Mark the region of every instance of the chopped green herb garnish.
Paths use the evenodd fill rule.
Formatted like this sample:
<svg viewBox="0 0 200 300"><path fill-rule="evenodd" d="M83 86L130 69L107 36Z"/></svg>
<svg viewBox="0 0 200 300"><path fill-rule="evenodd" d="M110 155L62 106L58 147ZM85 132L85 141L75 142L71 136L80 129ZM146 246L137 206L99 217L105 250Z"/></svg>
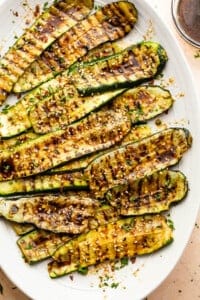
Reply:
<svg viewBox="0 0 200 300"><path fill-rule="evenodd" d="M132 220L128 223L123 224L121 228L125 230L125 231L129 231L133 228L134 224L134 219L130 219Z"/></svg>
<svg viewBox="0 0 200 300"><path fill-rule="evenodd" d="M167 223L169 227L173 230L175 229L173 221L171 219L167 219Z"/></svg>
<svg viewBox="0 0 200 300"><path fill-rule="evenodd" d="M64 57L58 57L58 60L60 64L64 63L65 61Z"/></svg>
<svg viewBox="0 0 200 300"><path fill-rule="evenodd" d="M128 257L125 257L120 260L121 264L120 268L121 267L122 268L127 265L128 265L129 260Z"/></svg>
<svg viewBox="0 0 200 300"><path fill-rule="evenodd" d="M88 267L79 267L78 272L79 273L83 275L86 275L88 272Z"/></svg>
<svg viewBox="0 0 200 300"><path fill-rule="evenodd" d="M114 281L111 285L111 288L116 288L120 285L119 284L118 282L115 283Z"/></svg>
<svg viewBox="0 0 200 300"><path fill-rule="evenodd" d="M132 195L129 199L130 202L132 202L136 200L138 198L136 196Z"/></svg>
<svg viewBox="0 0 200 300"><path fill-rule="evenodd" d="M159 193L155 194L155 198L156 200L160 200L161 199L161 195L162 194Z"/></svg>
<svg viewBox="0 0 200 300"><path fill-rule="evenodd" d="M102 5L96 4L94 6L95 11L96 10L98 10L102 8Z"/></svg>
<svg viewBox="0 0 200 300"><path fill-rule="evenodd" d="M45 2L43 5L43 10L46 10L48 7L48 2Z"/></svg>
<svg viewBox="0 0 200 300"><path fill-rule="evenodd" d="M7 106L6 104L2 110L2 113L5 114L7 114L10 107L10 105L8 103Z"/></svg>
<svg viewBox="0 0 200 300"><path fill-rule="evenodd" d="M26 248L25 249L27 250L31 250L33 248L31 244L28 244Z"/></svg>
<svg viewBox="0 0 200 300"><path fill-rule="evenodd" d="M143 114L143 110L141 105L140 102L137 102L136 105L137 106L136 110L138 115L139 115Z"/></svg>

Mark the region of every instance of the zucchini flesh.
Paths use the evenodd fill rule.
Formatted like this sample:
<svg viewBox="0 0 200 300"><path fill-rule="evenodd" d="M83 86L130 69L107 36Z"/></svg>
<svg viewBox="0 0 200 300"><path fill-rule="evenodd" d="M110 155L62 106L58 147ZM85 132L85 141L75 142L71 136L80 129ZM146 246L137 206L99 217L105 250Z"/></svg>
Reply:
<svg viewBox="0 0 200 300"><path fill-rule="evenodd" d="M102 198L105 192L116 185L125 184L130 180L137 180L146 176L150 175L154 172L176 164L181 159L183 155L189 148L192 142L192 137L187 129L177 128L169 128L135 143L131 143L109 152L95 159L85 170L85 175L89 183L90 189L97 198Z"/></svg>
<svg viewBox="0 0 200 300"><path fill-rule="evenodd" d="M89 188L86 180L81 172L66 173L47 175L37 175L32 177L22 178L12 180L8 181L0 181L0 196L8 196L24 194L31 194L51 191L52 192L57 191L76 190L80 189L84 190Z"/></svg>
<svg viewBox="0 0 200 300"><path fill-rule="evenodd" d="M60 167L55 168L50 170L50 174L56 173L69 172L73 172L79 170L79 171L85 169L99 154L103 154L104 152L102 151L98 153L94 153L78 159L79 160L74 160ZM135 142L150 135L151 135L151 128L147 125L137 125L133 127L132 127L130 131L123 139L120 144L120 145L124 145L131 142Z"/></svg>
<svg viewBox="0 0 200 300"><path fill-rule="evenodd" d="M66 162L94 152L108 148L120 141L129 131L131 126L129 117L122 112L115 112L111 110L109 111L101 111L95 114L91 114L86 118L68 127L64 130L60 130L56 132L50 133L27 142L15 147L11 150L3 151L0 158L0 180L3 181L34 175L48 170L61 164Z"/></svg>
<svg viewBox="0 0 200 300"><path fill-rule="evenodd" d="M30 110L29 117L32 127L35 132L39 134L43 134L65 128L65 127L89 114L91 112L110 101L115 97L123 92L124 90L120 90L112 91L97 95L94 97L80 97L76 89L72 85L68 85L63 89L49 97L39 102Z"/></svg>
<svg viewBox="0 0 200 300"><path fill-rule="evenodd" d="M95 61L81 64L71 69L69 73L75 86L81 95L89 95L95 92L101 92L116 88L123 88L132 87L141 82L153 77L162 70L167 60L167 54L163 47L159 43L148 41L150 42L142 42L136 45L134 45L112 56Z"/></svg>
<svg viewBox="0 0 200 300"><path fill-rule="evenodd" d="M65 86L65 88L49 97L39 102L30 110L29 117L34 131L39 134L47 133L64 127L74 122L100 107L108 102L112 101L111 107L115 110L124 110L129 113L133 124L136 123L146 121L167 110L172 106L173 100L170 92L157 86L146 86L134 88L127 91L123 90L117 90L95 95L96 96L80 97L77 91L72 85Z"/></svg>
<svg viewBox="0 0 200 300"><path fill-rule="evenodd" d="M56 260L48 264L48 269L50 277L54 278L76 271L81 268L87 267L107 260L112 261L126 257L130 258L136 255L142 255L151 253L170 243L173 239L172 234L172 230L167 223L165 217L158 215L151 216L139 217L123 219L107 224L71 240L56 250L52 257Z"/></svg>
<svg viewBox="0 0 200 300"><path fill-rule="evenodd" d="M146 121L170 109L173 103L173 99L171 94L169 91L158 86L142 86L136 88L130 89L125 92L117 97L112 103L112 107L115 111L116 109L121 110L127 110L131 118L133 124Z"/></svg>
<svg viewBox="0 0 200 300"><path fill-rule="evenodd" d="M71 238L65 234L61 234L37 229L29 233L18 239L17 243L21 251L26 262L30 264L38 262L47 258L53 254L55 250ZM93 217L89 220L88 227L86 231L93 229L108 222L118 220L118 214L115 209L107 205L103 205L103 206L99 208Z"/></svg>
<svg viewBox="0 0 200 300"><path fill-rule="evenodd" d="M0 137L5 138L9 138L18 135L31 128L31 124L28 115L27 111L25 107L23 99L17 103L6 110L6 113L1 112L0 115Z"/></svg>
<svg viewBox="0 0 200 300"><path fill-rule="evenodd" d="M37 227L42 229L49 230L54 232L58 232L70 234L78 234L82 232L88 228L88 219L93 217L96 209L99 205L98 201L92 199L88 193L81 192L79 193L71 193L73 192L60 195L48 195L33 197L28 197L17 199L13 201L12 200L0 199L0 214L5 218L11 221L19 223L29 223L33 224Z"/></svg>
<svg viewBox="0 0 200 300"><path fill-rule="evenodd" d="M79 21L88 15L93 6L93 1L83 1L81 2L77 0L73 1L69 0L63 0L52 6L41 15L33 24L15 43L2 58L0 62L0 104L2 104L6 98L7 94L12 90L14 85L25 70L51 43L66 31L73 26Z"/></svg>
<svg viewBox="0 0 200 300"><path fill-rule="evenodd" d="M18 83L14 86L14 92L23 92L29 90L50 79L68 68L80 58L84 56L90 50L108 41L113 41L123 37L130 32L137 20L137 12L135 7L132 3L124 1L119 1L117 2L108 4L84 20L80 22L63 35L45 51L43 53L25 72L23 77L19 79Z"/></svg>
<svg viewBox="0 0 200 300"><path fill-rule="evenodd" d="M152 175L144 177L144 178L130 182L125 185L120 185L113 188L106 193L106 198L113 207L117 207L121 215L140 215L150 213L158 213L169 209L169 207L172 203L181 201L186 195L188 190L188 184L185 176L180 172L176 171L162 170L162 171L153 173Z"/></svg>
<svg viewBox="0 0 200 300"><path fill-rule="evenodd" d="M35 226L31 224L25 223L24 224L22 223L10 222L11 226L17 235L21 236L26 234L34 230L35 228Z"/></svg>
<svg viewBox="0 0 200 300"><path fill-rule="evenodd" d="M63 72L62 76L58 76L36 88L27 94L20 100L14 105L8 108L5 113L0 113L0 136L6 138L14 136L28 130L32 125L29 116L29 112L34 105L45 98L50 98L55 93L57 93L57 96L55 94L55 98L62 94L62 90L66 90L66 86L70 88L77 96L77 91L73 87L69 86L70 82L68 77L67 72ZM117 46L112 43L106 43L96 49L89 51L87 55L82 58L84 60L90 60L96 57L104 57L107 55L115 53L118 49Z"/></svg>

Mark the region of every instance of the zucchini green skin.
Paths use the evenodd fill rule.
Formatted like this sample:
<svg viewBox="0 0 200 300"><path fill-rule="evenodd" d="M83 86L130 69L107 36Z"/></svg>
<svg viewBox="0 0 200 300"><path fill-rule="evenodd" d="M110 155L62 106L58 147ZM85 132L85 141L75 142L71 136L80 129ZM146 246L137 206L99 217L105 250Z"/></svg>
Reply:
<svg viewBox="0 0 200 300"><path fill-rule="evenodd" d="M192 138L190 133L187 129L179 128L170 128L154 134L153 135L135 143L131 143L125 146L121 146L116 150L110 151L105 154L98 157L85 169L84 173L89 183L90 189L97 198L102 198L107 191L116 185L125 184L130 180L137 180L146 176L150 175L154 172L176 164L181 159L183 155L190 147L192 142Z"/></svg>
<svg viewBox="0 0 200 300"><path fill-rule="evenodd" d="M39 134L43 134L63 128L76 121L93 111L108 103L112 102L111 107L115 110L123 110L128 112L131 118L133 124L146 121L168 110L173 105L173 100L169 91L163 89L158 86L146 86L134 88L127 91L124 89L107 92L93 96L84 97L80 97L77 91L72 85L68 85L59 92L52 95L39 102L30 110L29 117L31 123L34 131Z"/></svg>
<svg viewBox="0 0 200 300"><path fill-rule="evenodd" d="M114 41L125 36L126 34L130 32L137 20L137 12L135 7L132 3L124 1L119 1L117 2L109 3L84 20L80 22L63 35L45 51L42 54L25 72L22 78L20 78L14 88L14 92L20 93L29 90L54 77L68 68L80 58L84 56L88 51L97 47L97 46L109 41Z"/></svg>
<svg viewBox="0 0 200 300"><path fill-rule="evenodd" d="M11 221L19 223L30 223L34 225L39 228L55 232L71 234L79 234L88 228L88 219L94 216L95 211L99 205L98 201L92 199L88 193L81 192L77 193L68 192L64 194L50 195L44 195L32 197L26 197L14 200L0 199L0 214L5 218Z"/></svg>
<svg viewBox="0 0 200 300"><path fill-rule="evenodd" d="M5 181L29 176L44 172L52 168L65 163L69 161L94 152L109 148L118 142L130 131L131 125L129 117L124 112L115 112L111 110L109 111L101 111L97 113L89 115L88 117L68 127L64 130L60 130L56 132L50 133L29 141L13 148L12 150L2 151L0 158L0 181Z"/></svg>
<svg viewBox="0 0 200 300"><path fill-rule="evenodd" d="M54 233L47 231L37 229L29 233L18 239L17 243L21 251L26 262L30 264L38 262L47 258L53 254L58 247L67 242L68 240L72 238L65 234ZM95 214L92 218L88 220L88 227L86 231L96 228L101 225L107 224L108 221L115 221L118 219L118 215L117 211L113 208L107 205L104 205L98 209ZM23 224L18 224L21 225Z"/></svg>
<svg viewBox="0 0 200 300"><path fill-rule="evenodd" d="M101 154L106 153L102 151L99 153L94 153L70 162L60 167L55 168L50 170L49 172L50 174L68 172L80 171L86 168L95 158ZM130 132L125 136L119 144L119 145L123 145L127 144L131 142L135 142L146 137L151 135L152 134L151 129L148 125L135 125L135 126L131 128Z"/></svg>
<svg viewBox="0 0 200 300"><path fill-rule="evenodd" d="M167 56L166 52L162 46L155 42L147 41L149 42L142 42L132 46L113 56L90 62L81 64L71 69L69 73L75 86L81 95L89 95L93 93L106 91L118 88L130 88L141 82L152 78L162 70L167 60Z"/></svg>
<svg viewBox="0 0 200 300"><path fill-rule="evenodd" d="M106 198L113 207L117 207L119 209L119 213L126 216L131 215L141 215L149 213L158 213L169 209L169 208L172 203L179 202L184 199L188 191L188 185L187 180L184 174L180 172L176 171L162 170L162 171L153 173L152 175L144 177L144 178L130 182L126 185L120 185L113 188L106 193Z"/></svg>
<svg viewBox="0 0 200 300"><path fill-rule="evenodd" d="M172 230L167 223L167 219L160 215L140 217L122 219L107 224L71 240L56 250L53 255L54 261L48 264L49 277L54 278L76 271L80 268L84 268L107 260L112 261L126 257L130 258L136 255L142 255L154 252L159 249L168 244L173 240L172 234Z"/></svg>
<svg viewBox="0 0 200 300"><path fill-rule="evenodd" d="M44 192L56 192L54 191L62 192L68 190L87 190L88 186L87 182L84 178L83 173L79 172L69 172L71 173L66 173L47 175L37 175L32 177L22 178L17 179L8 181L0 181L0 196L4 197L20 195L27 194L32 194Z"/></svg>
<svg viewBox="0 0 200 300"><path fill-rule="evenodd" d="M60 97L60 94L64 96L64 91L66 91L66 87L70 88L77 96L77 91L72 87L68 76L67 71L59 76L41 85L25 95L25 96L14 105L8 108L5 113L0 113L0 136L4 138L9 138L19 134L30 129L32 125L29 116L29 112L34 105L38 105L36 104L44 99L48 99L52 97L56 98ZM89 61L95 58L100 58L116 53L118 49L114 43L106 43L88 52L88 54L81 59L85 61Z"/></svg>
<svg viewBox="0 0 200 300"><path fill-rule="evenodd" d="M0 61L0 104L2 104L6 98L7 94L12 90L14 85L25 70L51 43L66 31L73 26L79 21L88 15L93 6L93 1L90 0L81 2L79 1L63 0L52 6L41 15L36 20L33 24L15 43L7 52Z"/></svg>

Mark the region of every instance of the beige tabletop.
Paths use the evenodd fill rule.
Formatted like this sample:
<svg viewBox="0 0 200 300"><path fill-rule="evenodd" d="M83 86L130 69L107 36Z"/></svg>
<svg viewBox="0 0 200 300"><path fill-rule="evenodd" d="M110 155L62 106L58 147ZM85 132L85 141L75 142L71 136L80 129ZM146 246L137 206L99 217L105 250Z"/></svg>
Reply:
<svg viewBox="0 0 200 300"><path fill-rule="evenodd" d="M180 260L172 272L168 277L152 294L148 296L148 300L195 300L200 299L200 215L199 213L192 235L184 252ZM148 2L158 11L160 16L162 16L163 20L172 31L184 51L187 60L192 70L198 91L200 97L200 51L193 47L187 44L184 40L180 38L175 29L171 18L170 9L171 0L159 1L161 0L152 0ZM19 291L15 284L10 282L8 278L0 270L0 300L25 300L30 299L23 294L23 293ZM40 300L39 298L34 300Z"/></svg>

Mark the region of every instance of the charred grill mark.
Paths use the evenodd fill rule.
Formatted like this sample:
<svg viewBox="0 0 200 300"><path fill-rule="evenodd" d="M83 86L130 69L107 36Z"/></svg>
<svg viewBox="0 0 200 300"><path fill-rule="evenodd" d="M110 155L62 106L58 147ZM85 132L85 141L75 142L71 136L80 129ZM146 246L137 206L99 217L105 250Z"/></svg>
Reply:
<svg viewBox="0 0 200 300"><path fill-rule="evenodd" d="M76 1L73 2L71 6L70 6L64 2L59 2L54 6L59 9L60 12L68 15L73 19L75 19L77 21L81 20L85 15L83 12L86 10L88 11L89 8L85 8L83 11L83 7Z"/></svg>
<svg viewBox="0 0 200 300"><path fill-rule="evenodd" d="M13 162L13 160L11 156L10 158L6 159L2 159L0 165L0 173L1 173L3 178L7 177L5 176L10 176L10 175L15 169Z"/></svg>
<svg viewBox="0 0 200 300"><path fill-rule="evenodd" d="M73 18L70 12L70 9L68 12L64 13L60 10L57 10L56 8L49 10L50 14L50 15L45 25L46 26L41 26L39 33L42 37L42 39L45 39L45 35L50 35L48 34L53 33L52 36L56 38L56 36L54 32L55 28L59 28L59 27L63 22L67 15Z"/></svg>
<svg viewBox="0 0 200 300"><path fill-rule="evenodd" d="M111 3L110 7L106 9L107 8L103 8L102 10L105 16L105 18L103 24L102 24L109 37L111 40L125 36L124 35L124 31L125 33L127 29L127 33L131 28L132 26L130 24L130 28L128 28L129 21L127 20L127 16L124 15L122 10L120 10L120 6L116 3Z"/></svg>

